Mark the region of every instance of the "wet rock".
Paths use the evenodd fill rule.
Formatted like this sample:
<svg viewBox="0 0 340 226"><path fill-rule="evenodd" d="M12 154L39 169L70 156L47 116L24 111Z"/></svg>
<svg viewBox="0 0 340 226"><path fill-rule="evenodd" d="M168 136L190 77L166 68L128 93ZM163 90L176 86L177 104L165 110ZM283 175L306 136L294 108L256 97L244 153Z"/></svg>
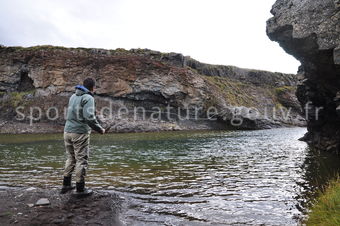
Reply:
<svg viewBox="0 0 340 226"><path fill-rule="evenodd" d="M57 224L61 224L65 223L65 219L63 218L60 218L52 220L52 223Z"/></svg>
<svg viewBox="0 0 340 226"><path fill-rule="evenodd" d="M32 187L28 188L27 187L26 191L32 191L37 189L33 187Z"/></svg>
<svg viewBox="0 0 340 226"><path fill-rule="evenodd" d="M292 55L302 63L299 72L304 78L302 82L298 87L297 92L297 96L303 110L303 114L307 115L308 139L309 143L318 149L333 152L340 153L337 147L328 145L326 140L330 140L334 143L339 144L340 136L340 109L339 105L340 65L339 53L340 43L340 28L339 23L340 19L339 0L327 0L321 1L307 0L303 1L287 0L278 0L273 6L271 12L275 16L267 21L267 34L271 40L279 42L280 46L288 53Z"/></svg>
<svg viewBox="0 0 340 226"><path fill-rule="evenodd" d="M23 196L25 194L20 194L16 196L15 197L15 198L19 198Z"/></svg>
<svg viewBox="0 0 340 226"><path fill-rule="evenodd" d="M92 196L85 199L74 199L67 195L60 196L59 190L47 189L42 189L38 188L33 191L26 191L26 188L5 189L0 195L0 203L6 203L6 205L0 205L0 225L12 225L15 221L20 225L49 225L53 224L64 225L86 225L86 221L91 220L91 225L121 225L119 219L119 214L121 210L121 201L117 195L113 193L95 192ZM31 203L34 201L39 199L39 197L48 197L48 199L51 204L46 208L29 208L23 203ZM19 201L13 198L19 194L21 194L25 191ZM89 208L92 211L88 211Z"/></svg>
<svg viewBox="0 0 340 226"><path fill-rule="evenodd" d="M310 141L311 138L310 133L306 132L308 133L304 134L305 135L297 140L308 142L309 141Z"/></svg>
<svg viewBox="0 0 340 226"><path fill-rule="evenodd" d="M50 201L46 198L42 198L38 200L35 205L37 206L41 206L50 205Z"/></svg>
<svg viewBox="0 0 340 226"><path fill-rule="evenodd" d="M340 104L339 100L340 102L340 92L337 92L335 97L334 100L335 102L339 102L339 104Z"/></svg>

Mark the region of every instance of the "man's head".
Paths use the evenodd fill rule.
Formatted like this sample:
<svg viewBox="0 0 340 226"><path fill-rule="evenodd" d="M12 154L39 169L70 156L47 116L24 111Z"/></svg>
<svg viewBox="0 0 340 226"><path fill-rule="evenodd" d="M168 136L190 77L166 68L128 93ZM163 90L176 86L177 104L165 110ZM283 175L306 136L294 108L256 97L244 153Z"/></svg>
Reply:
<svg viewBox="0 0 340 226"><path fill-rule="evenodd" d="M88 90L93 91L94 87L95 87L95 83L94 79L90 78L86 78L83 82L83 86L88 89Z"/></svg>

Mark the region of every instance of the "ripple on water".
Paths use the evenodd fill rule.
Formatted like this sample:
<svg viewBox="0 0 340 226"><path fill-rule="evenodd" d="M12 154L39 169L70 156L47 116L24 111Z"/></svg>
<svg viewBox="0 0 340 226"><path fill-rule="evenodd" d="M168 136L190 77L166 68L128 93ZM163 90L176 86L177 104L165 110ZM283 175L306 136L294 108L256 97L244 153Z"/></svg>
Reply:
<svg viewBox="0 0 340 226"><path fill-rule="evenodd" d="M259 131L224 131L202 132L174 132L97 136L91 138L90 164L88 174L88 185L95 188L112 189L124 197L129 207L124 213L124 220L127 224L144 225L205 225L238 224L293 225L298 223L295 218L302 214L300 207L308 201L313 179L310 175L315 175L310 153L303 142L296 140L306 132L304 128L290 128ZM50 139L47 134L45 140L43 136L35 143L28 139L23 142L10 142L0 145L0 185L50 186L60 185L61 172L65 159L62 141L58 138Z"/></svg>

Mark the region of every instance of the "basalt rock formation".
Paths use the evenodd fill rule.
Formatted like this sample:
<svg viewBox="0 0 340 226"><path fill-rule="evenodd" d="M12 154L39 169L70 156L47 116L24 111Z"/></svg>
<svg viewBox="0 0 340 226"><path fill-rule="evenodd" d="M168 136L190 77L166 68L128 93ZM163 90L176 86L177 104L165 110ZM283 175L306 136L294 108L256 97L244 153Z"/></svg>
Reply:
<svg viewBox="0 0 340 226"><path fill-rule="evenodd" d="M277 127L285 125L303 125L304 121L299 115L300 108L294 94L297 82L296 75L292 75L244 69L231 66L221 66L204 64L178 53L165 53L144 49L133 49L128 51L123 49L109 50L100 49L68 48L49 46L39 46L27 48L1 46L0 51L0 100L1 104L0 121L0 132L4 133L19 132L40 132L61 131L64 123L64 109L67 105L68 98L74 91L74 87L87 77L94 77L97 82L96 93L98 116L100 120L114 132L125 132L171 130L206 129L259 129Z"/></svg>
<svg viewBox="0 0 340 226"><path fill-rule="evenodd" d="M340 0L325 0L321 1L311 0L278 0L273 6L271 13L275 16L267 21L267 33L270 39L278 42L283 49L288 53L296 57L302 64L299 71L303 78L297 89L297 95L306 116L308 128L308 133L302 138L317 149L335 152L339 153L340 147L340 58Z"/></svg>

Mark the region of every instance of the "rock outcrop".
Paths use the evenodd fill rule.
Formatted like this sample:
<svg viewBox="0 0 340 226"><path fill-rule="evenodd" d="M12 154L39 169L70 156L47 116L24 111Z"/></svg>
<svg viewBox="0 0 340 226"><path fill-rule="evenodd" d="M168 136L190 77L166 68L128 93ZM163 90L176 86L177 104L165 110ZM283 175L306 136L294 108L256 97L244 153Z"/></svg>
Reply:
<svg viewBox="0 0 340 226"><path fill-rule="evenodd" d="M340 0L325 0L321 1L309 0L279 0L274 4L271 13L275 16L267 21L267 33L270 39L278 42L283 49L288 53L296 57L302 64L299 71L303 78L297 89L297 95L306 115L308 126L308 132L303 139L318 149L335 152L339 153L340 147L340 58Z"/></svg>
<svg viewBox="0 0 340 226"><path fill-rule="evenodd" d="M123 49L109 50L98 49L68 48L49 46L38 46L29 48L15 47L0 47L0 95L2 107L0 114L1 133L45 131L45 123L50 124L54 131L60 131L64 122L64 109L67 105L68 98L74 91L74 86L87 77L94 77L97 82L96 92L98 116L103 123L111 127L111 131L118 132L199 129L224 129L228 128L247 129L257 129L277 127L284 125L303 125L304 121L299 115L299 108L294 107L290 111L286 110L299 103L293 95L297 80L295 75L291 75L244 69L231 66L218 66L204 64L178 53L162 53L150 50L133 49L129 51ZM32 126L27 128L27 122Z"/></svg>
<svg viewBox="0 0 340 226"><path fill-rule="evenodd" d="M48 188L44 189L31 187L30 188L22 187L2 187L0 189L0 201L6 205L0 205L0 219L1 225L87 225L114 225L119 226L124 225L120 220L120 216L124 211L123 199L111 191L95 191L93 195L84 199L73 198L69 193L61 195L58 188Z"/></svg>

